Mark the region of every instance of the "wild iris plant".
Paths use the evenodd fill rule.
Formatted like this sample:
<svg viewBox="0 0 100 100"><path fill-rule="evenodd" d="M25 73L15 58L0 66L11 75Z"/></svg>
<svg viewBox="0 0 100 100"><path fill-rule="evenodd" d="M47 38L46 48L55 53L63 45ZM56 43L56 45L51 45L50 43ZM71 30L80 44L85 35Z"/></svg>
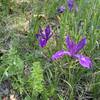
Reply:
<svg viewBox="0 0 100 100"><path fill-rule="evenodd" d="M74 5L74 0L67 0L67 3L69 11L72 11L72 9Z"/></svg>
<svg viewBox="0 0 100 100"><path fill-rule="evenodd" d="M63 13L65 10L65 6L61 6L57 9L58 13Z"/></svg>
<svg viewBox="0 0 100 100"><path fill-rule="evenodd" d="M78 12L78 7L74 0L67 0L67 3L69 11L72 11L73 7L75 7L75 11Z"/></svg>
<svg viewBox="0 0 100 100"><path fill-rule="evenodd" d="M69 11L72 11L72 9L74 5L74 0L67 0L67 3ZM61 6L57 9L58 13L63 13L65 10L65 6L61 5L63 6Z"/></svg>
<svg viewBox="0 0 100 100"><path fill-rule="evenodd" d="M39 28L39 32L40 33L36 34L36 36L39 42L39 46L43 48L44 47L46 46L47 42L50 38L52 35L51 29L49 25L48 24L44 30L43 31L41 27Z"/></svg>
<svg viewBox="0 0 100 100"><path fill-rule="evenodd" d="M69 11L72 11L73 7L75 7L75 11L78 12L78 7L75 2L74 0L67 0L67 4ZM66 9L65 6L61 5L63 6L60 6L57 10L58 13L63 13L65 10Z"/></svg>
<svg viewBox="0 0 100 100"><path fill-rule="evenodd" d="M80 41L79 42L77 45L73 40L72 41L68 35L66 38L66 45L68 49L68 51L62 50L59 51L54 54L51 58L52 60L56 60L64 56L65 55L67 55L74 58L78 59L80 64L84 67L87 68L91 68L92 66L92 62L90 58L82 55L81 54L77 54L86 44L86 38L84 38Z"/></svg>

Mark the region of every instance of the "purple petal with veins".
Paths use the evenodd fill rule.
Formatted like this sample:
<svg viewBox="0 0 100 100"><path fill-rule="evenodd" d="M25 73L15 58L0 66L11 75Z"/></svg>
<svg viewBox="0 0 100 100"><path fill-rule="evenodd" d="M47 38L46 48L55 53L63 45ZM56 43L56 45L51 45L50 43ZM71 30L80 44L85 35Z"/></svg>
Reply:
<svg viewBox="0 0 100 100"><path fill-rule="evenodd" d="M38 40L41 35L40 34L36 34L36 37Z"/></svg>
<svg viewBox="0 0 100 100"><path fill-rule="evenodd" d="M67 0L67 3L69 11L72 11L72 9L74 5L74 0Z"/></svg>
<svg viewBox="0 0 100 100"><path fill-rule="evenodd" d="M75 54L76 53L77 53L82 49L83 49L86 44L86 38L83 38L76 46Z"/></svg>
<svg viewBox="0 0 100 100"><path fill-rule="evenodd" d="M42 38L42 39L39 40L39 46L42 47L42 48L46 46L47 41L46 40Z"/></svg>
<svg viewBox="0 0 100 100"><path fill-rule="evenodd" d="M91 68L92 66L92 60L88 57L78 54L74 55L74 57L78 59L80 64L84 67L87 68Z"/></svg>
<svg viewBox="0 0 100 100"><path fill-rule="evenodd" d="M39 31L38 36L41 36L42 38L46 38L45 34L41 27L39 27Z"/></svg>
<svg viewBox="0 0 100 100"><path fill-rule="evenodd" d="M63 13L65 10L65 6L61 6L57 9L59 13Z"/></svg>
<svg viewBox="0 0 100 100"><path fill-rule="evenodd" d="M49 39L49 36L51 32L50 27L48 24L45 29L46 38Z"/></svg>
<svg viewBox="0 0 100 100"><path fill-rule="evenodd" d="M54 54L53 55L51 58L52 60L56 60L64 56L65 55L70 55L70 53L66 51L62 50L59 51Z"/></svg>
<svg viewBox="0 0 100 100"><path fill-rule="evenodd" d="M68 49L69 52L73 55L75 52L76 45L74 41L69 38L71 37L67 36L66 39L66 45Z"/></svg>
<svg viewBox="0 0 100 100"><path fill-rule="evenodd" d="M54 34L52 32L48 37L48 39L52 37L51 36Z"/></svg>

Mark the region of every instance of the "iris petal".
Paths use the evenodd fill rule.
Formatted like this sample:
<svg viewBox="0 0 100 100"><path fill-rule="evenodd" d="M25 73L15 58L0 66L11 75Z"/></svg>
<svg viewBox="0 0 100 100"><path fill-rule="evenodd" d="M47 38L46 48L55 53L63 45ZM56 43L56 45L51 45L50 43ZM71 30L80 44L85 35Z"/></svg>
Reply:
<svg viewBox="0 0 100 100"><path fill-rule="evenodd" d="M68 7L69 11L73 11L72 10L74 4L74 0L67 0Z"/></svg>
<svg viewBox="0 0 100 100"><path fill-rule="evenodd" d="M49 39L49 36L51 32L50 27L48 24L45 29L45 34L47 39Z"/></svg>
<svg viewBox="0 0 100 100"><path fill-rule="evenodd" d="M39 46L42 47L42 48L46 46L47 41L46 40L42 38L42 39L39 40Z"/></svg>
<svg viewBox="0 0 100 100"><path fill-rule="evenodd" d="M63 13L65 10L65 6L61 6L57 9L58 13Z"/></svg>
<svg viewBox="0 0 100 100"><path fill-rule="evenodd" d="M77 44L76 49L75 53L76 52L77 54L86 44L86 38L84 38Z"/></svg>
<svg viewBox="0 0 100 100"><path fill-rule="evenodd" d="M36 34L36 37L38 40L41 35L40 34Z"/></svg>
<svg viewBox="0 0 100 100"><path fill-rule="evenodd" d="M84 68L88 68L88 69L92 67L92 60L88 57L78 54L74 56L79 60L79 62Z"/></svg>
<svg viewBox="0 0 100 100"><path fill-rule="evenodd" d="M66 51L62 50L58 51L54 54L53 55L51 58L52 60L56 60L63 57L65 55L69 55L70 57L70 53Z"/></svg>
<svg viewBox="0 0 100 100"><path fill-rule="evenodd" d="M67 36L66 39L66 44L69 52L73 55L75 53L76 45L74 41L69 38L71 37Z"/></svg>

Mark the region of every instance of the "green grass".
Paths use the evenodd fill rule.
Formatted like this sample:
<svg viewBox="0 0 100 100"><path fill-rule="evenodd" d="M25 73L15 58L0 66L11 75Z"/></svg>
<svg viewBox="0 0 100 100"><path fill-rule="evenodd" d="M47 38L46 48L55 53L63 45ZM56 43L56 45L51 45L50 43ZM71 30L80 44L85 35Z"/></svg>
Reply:
<svg viewBox="0 0 100 100"><path fill-rule="evenodd" d="M100 88L99 90L100 84L100 44L100 16L99 12L100 2L99 0L76 0L78 7L78 13L73 9L72 13L68 9L67 5L66 0L59 0L61 1L55 0L27 0L27 2L19 2L19 0L12 1L6 0L1 0L0 3L0 95L1 97L5 95L9 96L9 95L13 94L18 97L22 100L100 100ZM76 60L71 58L67 56L63 57L63 58L53 62L50 61L51 56L57 51L62 49L62 48L66 49L65 40L65 36L69 34L77 43L82 37L86 36L87 40L87 44L83 50L82 49L80 53L90 57L93 61L93 65L91 69L86 69L81 66ZM52 28L53 36L48 42L47 46L45 48L41 48L38 46L38 42L35 35L38 31L39 26L44 27L49 24L50 24ZM57 14L57 8L61 5L65 5L66 9L63 14ZM9 93L4 92L3 83L9 91ZM5 80L9 80L11 86L10 90Z"/></svg>

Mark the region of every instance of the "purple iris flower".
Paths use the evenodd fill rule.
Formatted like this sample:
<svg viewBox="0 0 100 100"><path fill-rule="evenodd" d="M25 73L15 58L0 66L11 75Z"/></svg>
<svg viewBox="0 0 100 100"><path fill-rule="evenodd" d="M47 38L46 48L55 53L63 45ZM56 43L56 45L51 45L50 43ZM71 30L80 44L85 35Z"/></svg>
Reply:
<svg viewBox="0 0 100 100"><path fill-rule="evenodd" d="M68 51L62 50L59 51L54 54L51 58L52 60L56 60L64 56L65 55L67 55L76 59L78 59L79 63L84 67L87 68L91 68L92 66L92 62L90 58L82 55L77 53L86 45L86 38L84 38L86 37L82 38L82 40L77 43L79 44L76 44L73 40L72 41L68 35L66 38L66 45L68 49Z"/></svg>
<svg viewBox="0 0 100 100"><path fill-rule="evenodd" d="M65 6L61 6L57 9L58 13L63 13L65 10Z"/></svg>
<svg viewBox="0 0 100 100"><path fill-rule="evenodd" d="M51 29L49 25L48 24L44 30L43 31L41 27L39 28L39 32L40 33L36 34L36 36L39 42L39 46L43 48L44 47L46 46L47 42L52 35Z"/></svg>
<svg viewBox="0 0 100 100"><path fill-rule="evenodd" d="M74 0L67 0L67 1L68 8L71 12L74 5Z"/></svg>

